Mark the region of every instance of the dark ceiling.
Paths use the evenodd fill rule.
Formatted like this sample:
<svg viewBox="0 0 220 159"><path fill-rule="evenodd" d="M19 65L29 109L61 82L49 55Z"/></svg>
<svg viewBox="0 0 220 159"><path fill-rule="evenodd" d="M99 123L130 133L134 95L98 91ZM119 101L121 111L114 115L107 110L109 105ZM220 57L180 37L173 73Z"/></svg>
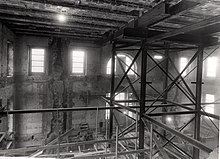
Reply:
<svg viewBox="0 0 220 159"><path fill-rule="evenodd" d="M161 0L115 0L113 1L107 0L28 0L0 0L0 20L4 23L17 34L24 34L46 36L59 36L71 38L76 40L97 42L101 43L106 42L112 39L126 39L139 40L148 37L148 41L152 43L158 42L162 40L176 42L180 43L197 45L202 43L208 45L218 42L218 40L220 29L220 2L215 0L168 0L165 2ZM60 23L57 19L57 15L62 14L67 15L67 21L64 23ZM124 28L133 28L131 29L124 32Z"/></svg>

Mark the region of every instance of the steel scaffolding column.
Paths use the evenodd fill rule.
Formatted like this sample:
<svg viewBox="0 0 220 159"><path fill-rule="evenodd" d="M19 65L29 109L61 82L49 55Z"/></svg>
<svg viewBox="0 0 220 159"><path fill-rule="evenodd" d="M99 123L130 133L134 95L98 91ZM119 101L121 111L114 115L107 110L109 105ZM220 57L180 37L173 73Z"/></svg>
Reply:
<svg viewBox="0 0 220 159"><path fill-rule="evenodd" d="M202 86L202 80L203 64L203 52L204 48L198 48L201 50L200 53L197 58L197 67L196 84L196 106L195 108L197 112L196 111L195 117L194 134L194 138L199 141L200 139L200 120L201 116L200 112L201 108L201 102ZM199 149L194 147L193 150L193 159L199 159Z"/></svg>
<svg viewBox="0 0 220 159"><path fill-rule="evenodd" d="M141 67L141 82L140 99L140 109L139 132L139 149L144 149L144 130L145 132L144 124L143 120L141 120L145 112L145 104L146 88L146 77L147 61L147 47L145 43L145 40L144 43L143 41L144 45L142 52ZM138 158L140 159L144 159L144 154L142 153L141 152Z"/></svg>
<svg viewBox="0 0 220 159"><path fill-rule="evenodd" d="M110 106L112 106L113 108L114 96L113 98L114 94L115 76L115 57L116 53L115 44L116 46L115 42L113 42L112 47L112 56L111 60L112 58L111 63L111 87L110 98L111 96L110 101ZM110 110L109 123L109 137L107 138L111 139L113 132L113 110Z"/></svg>
<svg viewBox="0 0 220 159"><path fill-rule="evenodd" d="M169 54L169 44L167 43L165 43L165 48L166 46L165 53L165 58L166 58L165 60L164 69L168 75L168 70L169 62L168 58ZM165 77L163 84L163 90L165 90L167 88L168 84L168 77L166 74ZM168 92L167 92L163 95L163 99L164 99L162 103L165 104L167 104L167 100L166 102L168 96ZM162 122L166 124L166 116L162 116ZM163 107L162 110L162 112L167 112L167 107ZM167 131L163 130L163 135L166 136L166 132Z"/></svg>

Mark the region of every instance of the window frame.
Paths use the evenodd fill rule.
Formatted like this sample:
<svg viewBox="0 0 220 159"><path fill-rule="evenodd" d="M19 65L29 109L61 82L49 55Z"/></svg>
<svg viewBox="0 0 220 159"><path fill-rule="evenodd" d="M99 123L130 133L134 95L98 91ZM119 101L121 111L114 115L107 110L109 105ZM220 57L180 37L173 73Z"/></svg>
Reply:
<svg viewBox="0 0 220 159"><path fill-rule="evenodd" d="M9 41L7 41L7 56L6 54L7 60L6 58L7 62L6 75L8 77L13 77L14 75L14 46L13 42ZM12 62L12 71L10 76L10 74L9 67L10 69L10 62ZM10 50L11 48L13 52L12 55L11 55L10 54ZM12 57L12 61L10 61L10 56L13 56Z"/></svg>
<svg viewBox="0 0 220 159"><path fill-rule="evenodd" d="M111 70L112 58L108 59L108 60L105 66L106 66L105 69L105 74L107 75L111 75ZM132 69L137 72L137 65L136 60L127 74L129 76L136 76L135 72L132 71L131 69ZM124 62L126 63L126 58L127 58L132 61L131 62L132 64L133 58L134 60L133 56L130 55L122 52L123 53L119 53L115 56L118 56L120 59L120 55L121 55L125 56L125 60ZM122 71L120 67L120 65L118 69L117 62L117 57L115 57L115 74L116 76L120 74L121 71L122 73ZM126 65L122 63L124 67L125 72L127 70L129 66L129 64L127 64L128 66L126 66ZM109 67L108 68L108 63L111 66Z"/></svg>
<svg viewBox="0 0 220 159"><path fill-rule="evenodd" d="M214 114L215 112L215 104L207 104L207 106L206 104L204 108L203 108L206 113ZM205 95L205 103L214 103L215 101L215 95L213 94L208 93L206 94ZM212 120L215 119L210 117L211 121ZM210 99L211 96L212 99ZM208 116L205 117L208 118Z"/></svg>
<svg viewBox="0 0 220 159"><path fill-rule="evenodd" d="M87 71L86 65L87 67L86 63L87 65L87 54L85 50L78 48L80 49L76 48L78 49L71 49L70 54L70 73L73 77L74 75L77 76L82 76L86 75L86 69ZM73 52L76 51L84 52L83 63L83 72L81 73L73 72Z"/></svg>
<svg viewBox="0 0 220 159"><path fill-rule="evenodd" d="M184 69L188 63L189 61L189 59L188 58L183 56L184 57L180 57L179 60L179 73L181 73ZM182 73L182 77L185 77L187 75L188 71L187 72L188 68ZM181 59L186 59L186 63L183 67L182 65Z"/></svg>
<svg viewBox="0 0 220 159"><path fill-rule="evenodd" d="M207 58L206 67L205 71L207 71L205 73L206 77L211 79L212 78L216 78L217 77L218 63L218 57L216 56L211 56ZM216 64L214 69L215 69L213 72L213 67L212 66L214 61L212 61L213 57L215 60L215 64ZM211 68L210 67L211 65ZM211 70L211 73L210 71ZM215 74L212 74L213 73Z"/></svg>
<svg viewBox="0 0 220 159"><path fill-rule="evenodd" d="M43 46L29 46L29 67L28 71L29 70L28 72L30 76L40 75L44 75L47 74L47 63L48 65L47 60L47 54L48 56L47 51L47 47ZM32 72L32 49L44 49L44 61L43 72Z"/></svg>

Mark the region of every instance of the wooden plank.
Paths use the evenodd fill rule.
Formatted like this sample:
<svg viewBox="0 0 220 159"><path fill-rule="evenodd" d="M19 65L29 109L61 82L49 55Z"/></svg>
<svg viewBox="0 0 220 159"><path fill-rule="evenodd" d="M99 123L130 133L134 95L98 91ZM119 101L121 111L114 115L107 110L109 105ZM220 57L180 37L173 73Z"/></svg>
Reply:
<svg viewBox="0 0 220 159"><path fill-rule="evenodd" d="M59 14L63 9L65 12L65 14L73 16L82 17L96 18L109 20L122 21L126 22L131 19L135 17L134 16L126 15L122 15L115 13L108 13L100 11L90 10L88 13L88 10L83 9L79 9L75 7L74 9L71 8L75 6L69 7L60 7L59 9L58 5L63 6L63 2L59 3L57 0L57 4L50 4L50 1L44 2L45 3L40 3L36 1L14 0L8 0L6 1L0 1L0 6L6 6L7 8L11 7L16 8L20 8L27 11L29 10L36 11L41 11Z"/></svg>
<svg viewBox="0 0 220 159"><path fill-rule="evenodd" d="M161 40L171 37L178 35L183 34L199 29L201 29L201 28L213 25L218 24L220 23L220 15L218 16L216 16L202 21L188 26L186 26L182 28L173 30L174 31L169 32L154 36L155 37L148 38L148 43L151 43Z"/></svg>
<svg viewBox="0 0 220 159"><path fill-rule="evenodd" d="M147 27L152 24L164 18L169 16L170 14L169 15L166 8L166 4L165 3L161 3L155 7L151 10L143 15L139 18L137 23L137 27L143 28Z"/></svg>
<svg viewBox="0 0 220 159"><path fill-rule="evenodd" d="M56 19L57 14L52 13L36 12L29 10L27 11L23 10L19 10L13 9L11 10L7 8L3 9L0 9L0 13L3 14L18 16L23 17L25 19L27 17L36 19L37 18L42 19L46 21L47 20L53 20L58 22L57 17ZM99 20L91 18L77 17L67 16L67 21L70 22L77 23L92 24L94 26L104 26L116 27L116 28L122 25L126 23L114 22L108 22L103 20Z"/></svg>
<svg viewBox="0 0 220 159"><path fill-rule="evenodd" d="M122 15L128 15L132 16L133 14L130 12L133 10L139 11L143 11L144 9L148 8L148 6L144 7L144 6L145 5L137 3L140 1L138 1L130 3L126 0L126 2L122 3L118 1L113 1L115 2L109 1L101 1L99 0L98 3L95 1L81 0L79 5L76 0L69 1L71 0L61 0L63 1L57 0L47 0L47 4L57 5L59 6L68 7L74 10L75 9L82 9L88 12L88 11L93 10L106 13L116 13ZM33 2L38 2L43 4L46 2L43 0L26 0L24 1ZM119 4L121 5L116 5L117 2L121 3ZM146 0L145 3L143 4L146 4Z"/></svg>
<svg viewBox="0 0 220 159"><path fill-rule="evenodd" d="M104 27L96 26L88 24L84 24L72 23L68 22L64 24L54 22L53 20L45 20L36 18L32 18L26 17L25 18L20 16L14 16L12 15L10 16L6 14L1 14L0 16L0 20L4 21L5 23L14 24L18 23L20 26L20 24L27 25L43 25L55 27L59 27L76 28L91 29L97 30L106 31L110 29L114 29L111 27Z"/></svg>
<svg viewBox="0 0 220 159"><path fill-rule="evenodd" d="M81 37L92 38L99 38L102 36L93 34L92 35L88 33L89 34L83 33L74 32L70 32L58 31L60 30L56 31L52 30L51 31L47 30L34 29L30 29L16 28L11 29L16 32L16 31L20 31L21 33L21 31L33 33L43 33L48 34L46 33L51 34L56 34L60 35L75 36Z"/></svg>

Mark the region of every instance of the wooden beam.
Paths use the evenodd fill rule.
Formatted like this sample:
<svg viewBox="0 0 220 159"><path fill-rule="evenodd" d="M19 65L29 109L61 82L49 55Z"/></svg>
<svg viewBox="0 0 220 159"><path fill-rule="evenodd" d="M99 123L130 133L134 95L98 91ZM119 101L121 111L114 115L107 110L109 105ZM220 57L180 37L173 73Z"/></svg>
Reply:
<svg viewBox="0 0 220 159"><path fill-rule="evenodd" d="M220 24L220 15L213 17L202 21L200 22L195 23L191 25L183 27L183 28L172 30L174 31L169 32L154 36L150 38L148 38L148 43L151 43L168 38L182 34L185 34L194 30L196 30L200 29L204 27L211 26L216 24Z"/></svg>
<svg viewBox="0 0 220 159"><path fill-rule="evenodd" d="M46 29L57 30L68 31L66 32L71 31L73 31L81 33L81 32L84 33L91 33L89 34L93 33L99 35L100 35L104 34L105 30L90 28L71 27L65 26L58 26L60 25L56 26L52 25L51 26L34 23L29 23L13 22L7 22L9 21L5 22L6 26L12 29L15 28L31 28L35 29L36 27L36 29L41 28L41 29L45 28Z"/></svg>
<svg viewBox="0 0 220 159"><path fill-rule="evenodd" d="M12 30L18 30L23 31L21 30L28 31L39 32L43 31L48 32L54 32L52 33L57 32L59 34L63 33L64 34L77 35L81 35L92 36L98 38L99 38L103 35L101 33L96 31L97 32L90 30L73 29L64 29L49 27L50 26L45 27L33 26L34 25L26 26L9 25L8 24L8 28L10 28Z"/></svg>
<svg viewBox="0 0 220 159"><path fill-rule="evenodd" d="M61 0L63 1L57 0L47 0L47 4L57 5L59 6L68 7L74 10L75 9L82 9L88 12L89 11L94 10L99 12L120 14L121 15L128 15L132 16L135 15L131 12L134 10L138 11L142 11L150 7L151 6L147 7L149 6L144 7L144 3L146 5L146 0L145 2L141 4L137 3L140 1L130 3L126 0L126 2L122 3L118 1L114 1L115 2L109 1L103 1L99 0L97 4L97 1L89 0L81 0L79 5L76 0L69 1L71 0ZM24 0L26 1L33 2L37 2L45 4L45 1L43 0ZM121 4L117 5L116 4L118 3L117 2Z"/></svg>
<svg viewBox="0 0 220 159"><path fill-rule="evenodd" d="M17 28L13 28L13 31L18 32L16 31L23 32L21 31L27 32L40 33L51 34L55 35L56 34L60 35L75 36L79 37L94 38L99 38L102 36L96 35L83 34L81 33L82 34L75 32L65 32L55 31L43 30L27 29Z"/></svg>
<svg viewBox="0 0 220 159"><path fill-rule="evenodd" d="M168 16L168 14L166 12L165 3L163 3L165 2L161 3L154 8L145 13L140 17L137 19L135 19L131 21L126 25L118 30L114 33L113 39L115 39L122 35L124 31L125 28L132 28L141 26L144 27L148 27L143 25L149 24L147 25L149 25L154 22L158 21L164 18L164 16ZM151 22L148 22L149 21Z"/></svg>
<svg viewBox="0 0 220 159"><path fill-rule="evenodd" d="M107 13L98 11L90 10L88 13L88 10L80 9L73 7L77 5L72 5L72 7L63 7L63 0L60 4L57 0L57 4L50 4L50 0L45 3L45 1L44 1L40 3L36 1L16 0L8 0L6 1L0 1L0 6L4 6L8 8L10 7L22 9L28 11L28 10L37 11L41 11L59 14L60 13L61 13L63 9L65 12L65 14L76 17L82 17L87 18L85 17L94 18L98 18L99 20L103 19L104 20L110 20L126 22L133 18L134 18L134 16L126 15L122 15L114 13Z"/></svg>
<svg viewBox="0 0 220 159"><path fill-rule="evenodd" d="M5 14L1 14L0 16L0 20L1 20L5 23L19 23L25 25L25 24L30 25L37 25L35 24L49 26L59 27L76 28L90 29L106 31L115 28L109 27L97 26L93 26L90 24L81 24L66 22L68 23L63 24L55 22L52 20L45 20L37 18L33 18L18 16L9 15Z"/></svg>
<svg viewBox="0 0 220 159"><path fill-rule="evenodd" d="M205 38L202 38L203 35L199 36L194 36L187 34L181 35L183 34L176 36L167 38L163 40L182 43L196 45L205 44L203 45L207 46L214 43L218 42L218 38L206 36ZM150 38L154 36L156 36L167 32L158 31L154 30L150 30L138 28L125 28L124 31L124 38L130 38L142 40L148 38L146 37Z"/></svg>
<svg viewBox="0 0 220 159"><path fill-rule="evenodd" d="M74 40L76 41L80 41L78 40L85 42L94 43L98 42L97 38L82 37L76 36L66 35L60 34L44 33L37 33L31 32L19 31L15 31L15 34L24 35L36 36L47 37L59 37L68 38L74 41Z"/></svg>
<svg viewBox="0 0 220 159"><path fill-rule="evenodd" d="M27 17L36 19L37 18L47 20L57 21L57 23L59 23L56 16L58 15L53 13L36 12L29 10L28 11L22 10L11 9L11 10L8 8L2 9L1 7L0 12L1 14L5 14L9 15L18 16L24 17L24 19ZM116 28L122 25L126 23L116 22L110 22L103 20L102 21L95 19L91 18L79 17L72 17L71 15L66 17L68 22L81 23L86 24L90 24L94 26L104 26L116 27Z"/></svg>

